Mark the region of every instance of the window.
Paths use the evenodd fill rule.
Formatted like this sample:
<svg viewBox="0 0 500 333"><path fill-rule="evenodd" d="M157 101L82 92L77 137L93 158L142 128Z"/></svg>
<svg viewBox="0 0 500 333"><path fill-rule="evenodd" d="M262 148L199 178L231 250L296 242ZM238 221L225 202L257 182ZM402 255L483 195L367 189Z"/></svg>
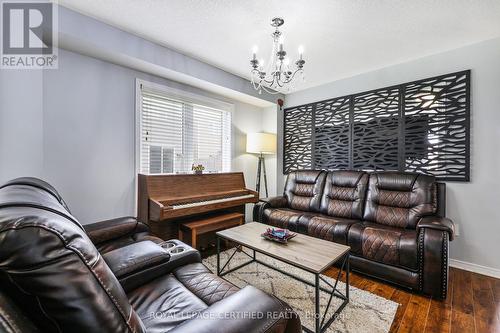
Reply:
<svg viewBox="0 0 500 333"><path fill-rule="evenodd" d="M141 82L138 86L138 127L137 131L139 142L139 169L141 173L151 174L164 173L190 173L192 165L202 164L205 168L205 172L226 172L231 170L231 105L203 97L185 93L147 83Z"/></svg>

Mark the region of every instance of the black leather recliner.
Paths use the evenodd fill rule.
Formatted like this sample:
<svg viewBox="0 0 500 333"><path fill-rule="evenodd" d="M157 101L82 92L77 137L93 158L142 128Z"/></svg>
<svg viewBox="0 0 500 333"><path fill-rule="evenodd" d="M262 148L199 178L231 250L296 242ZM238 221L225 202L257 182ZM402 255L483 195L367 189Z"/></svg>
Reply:
<svg viewBox="0 0 500 333"><path fill-rule="evenodd" d="M301 332L300 320L289 306L272 296L250 286L240 289L215 275L202 265L199 252L176 240L164 242L152 236L134 220L126 219L103 222L84 228L70 212L57 191L42 181L25 178L10 182L0 188L0 332L234 332ZM249 313L264 313L263 319L245 315ZM100 247L100 252L92 240Z"/></svg>

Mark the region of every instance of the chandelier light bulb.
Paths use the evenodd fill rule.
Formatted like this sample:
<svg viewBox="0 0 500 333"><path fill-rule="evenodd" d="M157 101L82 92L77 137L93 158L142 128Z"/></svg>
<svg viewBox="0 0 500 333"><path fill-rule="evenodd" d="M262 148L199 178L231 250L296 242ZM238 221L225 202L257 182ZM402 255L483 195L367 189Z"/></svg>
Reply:
<svg viewBox="0 0 500 333"><path fill-rule="evenodd" d="M252 52L255 56L257 54L258 50L258 46L256 45L255 44L252 48Z"/></svg>

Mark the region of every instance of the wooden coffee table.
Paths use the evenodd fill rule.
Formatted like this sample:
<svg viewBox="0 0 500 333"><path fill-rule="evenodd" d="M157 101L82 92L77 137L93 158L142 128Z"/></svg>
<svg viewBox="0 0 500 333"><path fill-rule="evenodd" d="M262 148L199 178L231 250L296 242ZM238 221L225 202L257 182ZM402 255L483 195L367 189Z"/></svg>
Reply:
<svg viewBox="0 0 500 333"><path fill-rule="evenodd" d="M270 226L260 223L252 222L243 225L217 232L217 275L223 276L254 262L258 263L298 280L315 288L315 326L314 331L303 326L304 331L322 333L327 329L349 302L349 253L350 247L305 235L299 234L287 244L282 244L263 239L261 235ZM235 254L240 250L238 246L224 265L220 268L220 239L229 240L252 250L252 255L242 251L252 259L247 262L225 271L224 270ZM316 282L312 283L288 272L279 269L257 259L256 252L276 259L314 274ZM321 274L337 262L342 263L334 285L327 281ZM327 315L333 296L342 299L342 303L327 320ZM320 291L326 292L329 296L329 300L323 315L320 314ZM346 273L346 290L344 295L336 288L343 269ZM330 288L320 287L320 280L327 284Z"/></svg>

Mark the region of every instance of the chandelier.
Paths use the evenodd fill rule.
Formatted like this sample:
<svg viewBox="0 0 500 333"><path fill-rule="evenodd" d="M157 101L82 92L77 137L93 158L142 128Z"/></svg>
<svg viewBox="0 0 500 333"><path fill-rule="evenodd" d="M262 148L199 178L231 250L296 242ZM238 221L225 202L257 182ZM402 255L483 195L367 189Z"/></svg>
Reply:
<svg viewBox="0 0 500 333"><path fill-rule="evenodd" d="M290 64L290 60L287 56L287 53L284 49L284 41L282 32L278 28L284 24L284 19L277 17L271 20L271 25L276 29L271 35L273 41L273 45L271 55L266 67L263 59L257 60L257 53L258 49L254 45L253 52L253 57L250 63L252 68L251 73L251 81L254 88L261 94L263 90L272 94L277 94L281 91L286 90L290 91L291 87L296 76L299 75L304 79L304 73L303 69L305 62L303 59L303 48L301 45L298 50L299 58L295 63L294 68Z"/></svg>

